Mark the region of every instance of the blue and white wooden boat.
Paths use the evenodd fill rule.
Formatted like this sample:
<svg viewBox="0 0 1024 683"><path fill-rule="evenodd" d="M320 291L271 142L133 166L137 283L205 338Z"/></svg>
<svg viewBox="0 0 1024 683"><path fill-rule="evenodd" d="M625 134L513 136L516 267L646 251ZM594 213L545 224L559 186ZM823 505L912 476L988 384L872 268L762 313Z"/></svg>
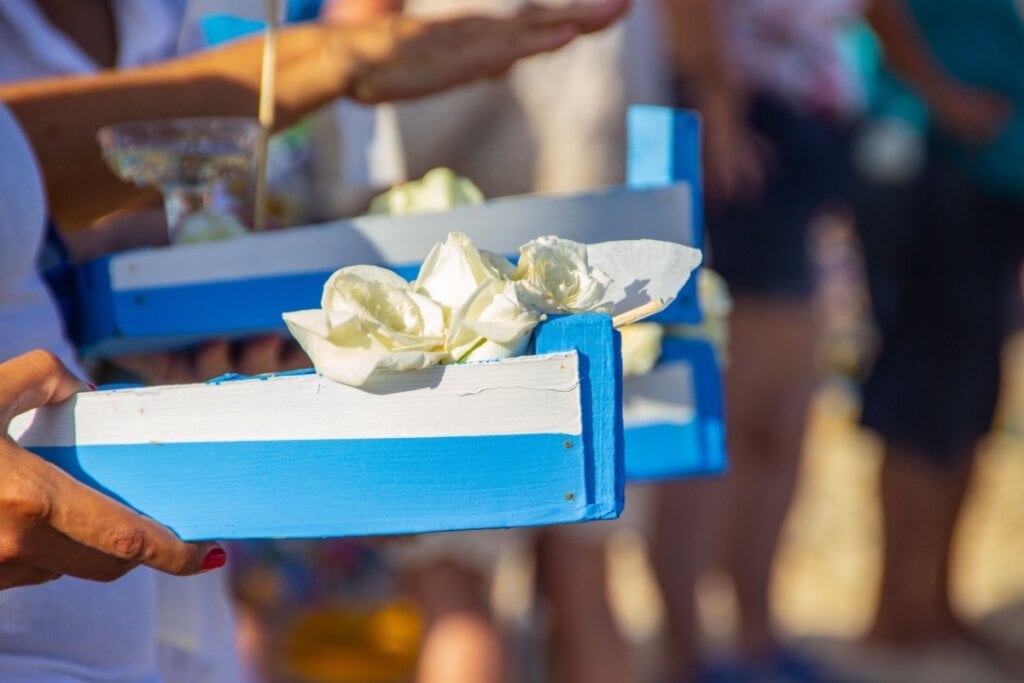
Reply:
<svg viewBox="0 0 1024 683"><path fill-rule="evenodd" d="M622 510L624 478L619 351L609 316L579 314L544 322L535 333L536 354L507 360L384 374L363 390L331 382L310 371L250 378L223 378L204 384L104 390L80 394L64 404L28 412L14 419L9 432L18 443L67 470L70 474L172 528L185 540L399 534L562 523L613 518Z"/></svg>
<svg viewBox="0 0 1024 683"><path fill-rule="evenodd" d="M382 265L412 280L429 250L452 230L463 230L477 246L510 257L517 256L519 246L545 233L589 243L644 238L687 244L693 240L683 227L693 197L685 183L638 191L620 188L567 196L529 196L508 198L440 213L405 216L368 216L316 226L249 235L228 241L136 250L94 260L77 270L79 300L73 334L85 356L104 356L186 346L205 339L241 337L283 330L282 312L317 307L324 281L340 266L363 264ZM694 308L694 300L676 302L676 308Z"/></svg>
<svg viewBox="0 0 1024 683"><path fill-rule="evenodd" d="M547 233L590 244L607 241L648 238L699 247L702 221L696 118L689 113L642 106L631 113L630 186L578 193L508 197L440 213L405 216L366 216L301 228L251 235L224 242L141 249L96 259L76 268L76 302L70 328L83 356L99 357L188 346L205 339L242 337L283 330L281 312L317 307L323 282L339 267L368 263L388 267L413 280L429 248L453 230L465 232L477 246L514 259L520 245ZM698 322L700 315L693 285L687 285L669 308L657 318L667 322ZM661 148L671 144L670 154Z"/></svg>
<svg viewBox="0 0 1024 683"><path fill-rule="evenodd" d="M666 337L663 341L662 357L648 376L626 378L623 383L627 478L631 481L653 481L719 474L725 470L727 462L723 412L722 377L715 350L707 340ZM628 151L627 184L636 190L670 187L682 180L694 189L690 211L692 246L702 248L703 205L702 201L698 118L686 112L655 106L637 106L630 109L627 124L629 140ZM702 316L696 290L697 276L687 282L680 294L686 306L667 310L654 319L662 322L691 324L701 322Z"/></svg>
<svg viewBox="0 0 1024 683"><path fill-rule="evenodd" d="M630 112L628 186L568 195L535 195L494 200L477 207L462 207L443 213L396 217L370 216L309 227L249 236L226 242L138 250L98 259L77 269L78 303L72 327L84 356L104 356L186 346L208 338L235 338L283 330L280 312L317 307L323 282L338 267L355 264L382 264L412 279L429 248L452 230L463 230L478 246L514 258L520 245L540 235L552 234L589 243L624 239L651 238L701 247L702 214L698 119L690 113L658 107L634 107ZM710 351L666 341L666 355L652 377L626 380L627 392L676 392L674 411L663 411L662 423L650 415L627 420L627 472L631 479L654 480L720 472L724 468L720 376ZM702 318L693 277L672 304L654 319L670 323L696 323Z"/></svg>

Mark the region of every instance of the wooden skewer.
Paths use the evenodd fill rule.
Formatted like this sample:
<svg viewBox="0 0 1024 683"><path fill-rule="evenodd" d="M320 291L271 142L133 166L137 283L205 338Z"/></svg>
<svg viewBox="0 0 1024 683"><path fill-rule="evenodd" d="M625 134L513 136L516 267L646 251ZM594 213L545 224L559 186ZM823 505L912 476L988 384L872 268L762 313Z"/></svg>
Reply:
<svg viewBox="0 0 1024 683"><path fill-rule="evenodd" d="M278 19L278 0L267 0L267 12L263 44L258 115L261 131L257 149L257 160L254 217L254 230L259 231L266 229L267 168L269 139L274 122L275 82L276 54L275 30Z"/></svg>
<svg viewBox="0 0 1024 683"><path fill-rule="evenodd" d="M649 301L642 305L619 314L613 317L613 328L619 328L634 323L660 311L665 307L666 303L664 299L659 298Z"/></svg>

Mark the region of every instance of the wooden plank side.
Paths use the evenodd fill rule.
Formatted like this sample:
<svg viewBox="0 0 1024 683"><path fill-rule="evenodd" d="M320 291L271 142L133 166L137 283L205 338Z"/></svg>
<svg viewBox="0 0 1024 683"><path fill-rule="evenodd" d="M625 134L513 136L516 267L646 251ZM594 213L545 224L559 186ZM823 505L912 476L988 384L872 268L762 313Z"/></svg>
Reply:
<svg viewBox="0 0 1024 683"><path fill-rule="evenodd" d="M433 244L443 239L449 230L462 229L481 247L513 258L521 244L546 233L590 243L619 239L649 238L686 244L697 240L687 219L693 199L688 184L637 191L619 188L566 196L527 196L497 200L479 207L463 207L442 213L400 217L378 216L248 236L227 242L138 250L100 259L78 268L78 313L69 327L84 356L93 357L184 347L208 338L235 338L282 330L281 312L317 307L323 282L338 267L363 263L387 266L410 280ZM694 300L674 302L672 310L695 309ZM693 316L672 314L683 321Z"/></svg>
<svg viewBox="0 0 1024 683"><path fill-rule="evenodd" d="M587 315L561 318L540 325L537 346L550 354L387 375L365 392L327 382L312 374L290 374L186 386L92 392L15 418L10 433L24 445L61 466L76 477L168 525L186 539L296 537L409 533L562 523L614 517L621 511L623 486L621 400L614 334L607 316Z"/></svg>
<svg viewBox="0 0 1024 683"><path fill-rule="evenodd" d="M629 481L661 480L718 474L726 468L726 456L721 379L714 350L707 341L693 339L668 338L663 341L663 352L658 364L648 376L627 379L623 382L626 474Z"/></svg>
<svg viewBox="0 0 1024 683"><path fill-rule="evenodd" d="M603 315L586 314L556 318L539 327L535 337L536 353L549 353L572 349L580 354L580 366L583 430L588 472L587 477L586 497L593 519L614 518L621 514L624 498L625 475L622 409L621 352L618 333L613 330L610 318Z"/></svg>
<svg viewBox="0 0 1024 683"><path fill-rule="evenodd" d="M627 186L637 190L667 187L683 182L692 190L686 221L688 225L697 227L693 230L693 241L686 244L703 250L704 205L701 160L701 120L695 112L654 105L635 105L630 107L627 117ZM701 319L695 276L683 288L676 301L654 319L666 323L698 323Z"/></svg>

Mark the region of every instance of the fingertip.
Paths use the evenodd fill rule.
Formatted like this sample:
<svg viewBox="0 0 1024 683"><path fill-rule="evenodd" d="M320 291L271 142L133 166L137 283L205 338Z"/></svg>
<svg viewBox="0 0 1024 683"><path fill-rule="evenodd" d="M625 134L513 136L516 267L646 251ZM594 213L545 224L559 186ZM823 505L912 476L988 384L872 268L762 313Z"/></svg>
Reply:
<svg viewBox="0 0 1024 683"><path fill-rule="evenodd" d="M565 23L556 25L546 29L538 41L538 46L541 51L548 51L557 49L569 43L573 40L580 34L580 30L576 25L569 23Z"/></svg>
<svg viewBox="0 0 1024 683"><path fill-rule="evenodd" d="M223 567L227 561L227 554L225 550L217 545L215 545L207 551L204 556L200 568L200 573L208 572Z"/></svg>

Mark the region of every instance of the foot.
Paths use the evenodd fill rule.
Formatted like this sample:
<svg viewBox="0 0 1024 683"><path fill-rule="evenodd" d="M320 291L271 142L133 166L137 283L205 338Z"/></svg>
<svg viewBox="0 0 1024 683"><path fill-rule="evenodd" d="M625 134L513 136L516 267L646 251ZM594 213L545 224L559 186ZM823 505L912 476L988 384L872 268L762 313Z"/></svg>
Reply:
<svg viewBox="0 0 1024 683"><path fill-rule="evenodd" d="M756 661L741 661L719 662L706 666L692 679L693 683L840 683L847 680L838 677L820 665L794 650L782 647L770 657Z"/></svg>

